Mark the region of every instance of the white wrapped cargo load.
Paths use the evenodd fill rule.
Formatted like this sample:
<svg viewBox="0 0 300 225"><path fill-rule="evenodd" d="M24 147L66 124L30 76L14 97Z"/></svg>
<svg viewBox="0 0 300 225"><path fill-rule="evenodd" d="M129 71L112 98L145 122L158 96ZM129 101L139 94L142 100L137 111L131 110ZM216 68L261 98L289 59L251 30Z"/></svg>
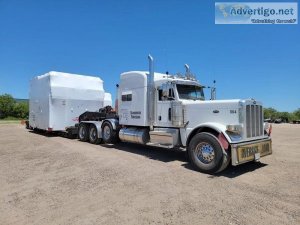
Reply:
<svg viewBox="0 0 300 225"><path fill-rule="evenodd" d="M87 76L52 71L43 75L33 78L30 85L29 100L29 125L34 128L52 131L64 131L66 127L73 126L78 122L78 116L86 111L97 111L108 104L111 105L111 95L105 92L103 88L103 81L98 77Z"/></svg>
<svg viewBox="0 0 300 225"><path fill-rule="evenodd" d="M112 106L112 97L110 93L105 93L104 98L104 106Z"/></svg>

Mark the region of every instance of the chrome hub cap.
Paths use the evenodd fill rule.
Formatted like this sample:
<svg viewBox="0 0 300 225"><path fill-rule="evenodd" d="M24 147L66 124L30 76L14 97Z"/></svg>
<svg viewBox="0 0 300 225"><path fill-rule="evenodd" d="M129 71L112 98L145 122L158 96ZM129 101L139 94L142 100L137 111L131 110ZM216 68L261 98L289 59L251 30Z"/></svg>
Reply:
<svg viewBox="0 0 300 225"><path fill-rule="evenodd" d="M109 139L111 134L110 135L111 131L110 133L110 128L107 126L105 126L103 130L103 135L106 140Z"/></svg>
<svg viewBox="0 0 300 225"><path fill-rule="evenodd" d="M202 162L206 164L207 164L211 163L214 159L215 155L213 147L209 144L205 142L200 142L196 147L195 152L197 156L198 159Z"/></svg>

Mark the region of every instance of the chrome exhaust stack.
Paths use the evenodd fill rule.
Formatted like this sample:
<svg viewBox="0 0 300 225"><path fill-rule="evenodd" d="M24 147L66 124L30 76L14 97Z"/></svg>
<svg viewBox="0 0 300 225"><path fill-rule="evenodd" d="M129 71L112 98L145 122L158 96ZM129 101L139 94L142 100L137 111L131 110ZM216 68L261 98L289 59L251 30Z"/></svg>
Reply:
<svg viewBox="0 0 300 225"><path fill-rule="evenodd" d="M190 68L188 64L185 64L184 66L186 70L186 74L190 74Z"/></svg>
<svg viewBox="0 0 300 225"><path fill-rule="evenodd" d="M148 120L150 128L150 130L153 130L154 120L154 103L155 99L154 92L155 87L154 84L154 61L153 57L149 54L148 56L149 64L149 72L147 82L147 104L148 116Z"/></svg>
<svg viewBox="0 0 300 225"><path fill-rule="evenodd" d="M190 68L188 64L185 64L184 66L186 71L185 72L185 78L189 80L196 80L196 78L193 73L192 74Z"/></svg>

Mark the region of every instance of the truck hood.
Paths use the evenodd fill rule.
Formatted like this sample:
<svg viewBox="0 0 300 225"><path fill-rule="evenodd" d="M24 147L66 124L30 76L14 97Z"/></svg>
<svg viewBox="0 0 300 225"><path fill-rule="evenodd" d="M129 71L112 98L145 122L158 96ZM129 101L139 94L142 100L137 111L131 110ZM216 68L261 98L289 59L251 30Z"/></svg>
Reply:
<svg viewBox="0 0 300 225"><path fill-rule="evenodd" d="M224 128L226 125L230 125L239 124L239 109L243 103L242 104L243 100L239 99L235 99L231 100L220 100L204 101L182 100L182 104L184 108L184 119L188 124L187 128L195 128L201 124L214 123L218 124Z"/></svg>
<svg viewBox="0 0 300 225"><path fill-rule="evenodd" d="M185 100L181 102L183 109L183 120L186 128L186 132L187 136L194 130L200 127L209 127L223 133L227 139L230 143L243 140L249 141L264 137L263 126L263 120L262 103L253 99L235 99L231 100L224 100L202 101L195 101ZM227 125L240 125L241 129L240 135L235 135L231 141L227 133Z"/></svg>

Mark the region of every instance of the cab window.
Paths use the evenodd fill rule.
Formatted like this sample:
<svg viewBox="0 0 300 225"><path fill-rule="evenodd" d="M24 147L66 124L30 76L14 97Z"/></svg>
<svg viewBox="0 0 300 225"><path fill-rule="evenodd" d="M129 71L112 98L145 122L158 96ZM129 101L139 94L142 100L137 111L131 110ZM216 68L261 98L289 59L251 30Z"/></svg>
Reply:
<svg viewBox="0 0 300 225"><path fill-rule="evenodd" d="M176 84L177 89L178 93L180 99L193 100L204 100L204 95L203 88L200 86L192 85Z"/></svg>
<svg viewBox="0 0 300 225"><path fill-rule="evenodd" d="M132 94L125 94L123 95L122 96L122 101L132 101Z"/></svg>

